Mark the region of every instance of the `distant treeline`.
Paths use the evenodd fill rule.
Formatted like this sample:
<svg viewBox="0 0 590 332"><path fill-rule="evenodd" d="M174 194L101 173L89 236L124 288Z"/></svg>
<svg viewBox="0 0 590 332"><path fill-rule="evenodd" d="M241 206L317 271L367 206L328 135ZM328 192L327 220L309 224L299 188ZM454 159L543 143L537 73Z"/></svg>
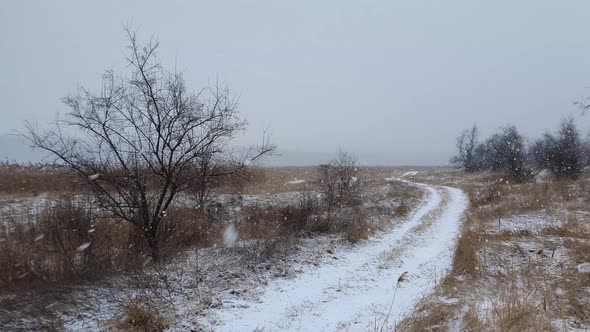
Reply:
<svg viewBox="0 0 590 332"><path fill-rule="evenodd" d="M476 125L460 134L457 139L457 155L450 159L452 163L467 172L474 172L487 170L502 171L506 173L507 177L516 182L523 182L531 179L542 170L548 170L558 179L566 178L575 179L579 177L584 167L590 163L590 142L582 139L573 119L571 117L562 121L558 129L554 133L548 132L529 145L514 125L507 125L485 140L480 141L479 132Z"/></svg>

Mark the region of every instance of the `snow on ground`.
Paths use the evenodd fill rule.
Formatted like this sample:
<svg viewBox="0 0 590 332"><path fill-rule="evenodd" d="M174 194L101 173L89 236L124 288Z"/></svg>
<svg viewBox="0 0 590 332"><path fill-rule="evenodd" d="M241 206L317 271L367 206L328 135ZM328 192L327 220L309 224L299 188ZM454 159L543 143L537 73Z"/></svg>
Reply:
<svg viewBox="0 0 590 332"><path fill-rule="evenodd" d="M562 220L559 215L554 213L552 214L548 211L541 211L537 213L516 215L505 218L501 218L495 223L489 223L486 231L491 234L496 233L500 233L504 231L517 232L524 232L537 233L546 228L553 227L557 227L561 225Z"/></svg>
<svg viewBox="0 0 590 332"><path fill-rule="evenodd" d="M0 199L0 214L5 215L9 214L13 216L25 216L29 214L33 214L38 211L39 211L49 204L55 204L55 201L47 197L47 195L43 194L35 197L29 198L8 199L4 198Z"/></svg>
<svg viewBox="0 0 590 332"><path fill-rule="evenodd" d="M418 171L410 171L405 173L400 177L402 178L414 176L418 174Z"/></svg>
<svg viewBox="0 0 590 332"><path fill-rule="evenodd" d="M579 272L586 273L590 273L590 262L585 262L577 265L577 269Z"/></svg>
<svg viewBox="0 0 590 332"><path fill-rule="evenodd" d="M398 177L394 176L383 179L388 182L397 181L401 179L403 179L407 177L411 177L415 176L420 172L416 171L409 171L402 174L402 175Z"/></svg>
<svg viewBox="0 0 590 332"><path fill-rule="evenodd" d="M463 192L454 188L419 185L429 192L429 197L421 208L406 222L397 228L370 241L365 245L342 252L335 264L323 265L318 268L308 268L291 280L272 280L258 300L236 300L230 305L225 305L209 315L205 320L205 324L218 331L250 331L261 329L268 331L303 331L366 330L379 321L382 326L392 327L397 319L412 309L417 300L432 289L438 276L442 276L450 266L453 246L459 229L461 217L467 206L467 198ZM411 248L404 248L402 256L391 266L383 265L383 257L389 253L401 250L400 246L409 244ZM396 282L403 273L409 279L396 287Z"/></svg>
<svg viewBox="0 0 590 332"><path fill-rule="evenodd" d="M303 192L296 192L283 192L274 194L262 195L233 195L225 194L212 197L212 202L230 206L235 205L245 206L256 205L266 205L271 206L290 205L299 201Z"/></svg>

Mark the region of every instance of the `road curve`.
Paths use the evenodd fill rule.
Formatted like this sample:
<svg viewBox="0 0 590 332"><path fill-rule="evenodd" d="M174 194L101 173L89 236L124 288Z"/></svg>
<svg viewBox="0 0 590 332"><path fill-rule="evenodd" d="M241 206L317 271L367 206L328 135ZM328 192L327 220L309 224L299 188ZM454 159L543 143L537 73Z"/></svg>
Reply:
<svg viewBox="0 0 590 332"><path fill-rule="evenodd" d="M453 250L468 201L463 191L455 188L413 183L427 192L424 202L406 221L388 233L371 239L366 243L342 254L337 265L328 264L302 273L290 280L272 280L258 302L243 303L237 306L220 308L216 315L218 319L213 329L221 331L355 331L375 330L375 326L392 327L404 315L411 311L417 300L432 289L440 278L451 266ZM398 279L403 273L404 281L397 283Z"/></svg>

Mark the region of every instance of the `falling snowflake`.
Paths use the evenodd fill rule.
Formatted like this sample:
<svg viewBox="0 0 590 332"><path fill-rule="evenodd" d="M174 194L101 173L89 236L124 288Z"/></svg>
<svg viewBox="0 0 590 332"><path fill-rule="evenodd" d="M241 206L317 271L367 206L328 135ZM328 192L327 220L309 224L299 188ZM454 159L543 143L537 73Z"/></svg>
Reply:
<svg viewBox="0 0 590 332"><path fill-rule="evenodd" d="M237 240L238 236L238 232L235 226L236 225L230 224L225 230L223 234L223 241L225 246L228 247L232 247L235 243Z"/></svg>
<svg viewBox="0 0 590 332"><path fill-rule="evenodd" d="M144 267L148 265L152 260L152 257L150 256L149 255L143 263L142 266Z"/></svg>
<svg viewBox="0 0 590 332"><path fill-rule="evenodd" d="M77 251L82 252L86 250L91 244L91 242L88 242L84 243L77 248Z"/></svg>

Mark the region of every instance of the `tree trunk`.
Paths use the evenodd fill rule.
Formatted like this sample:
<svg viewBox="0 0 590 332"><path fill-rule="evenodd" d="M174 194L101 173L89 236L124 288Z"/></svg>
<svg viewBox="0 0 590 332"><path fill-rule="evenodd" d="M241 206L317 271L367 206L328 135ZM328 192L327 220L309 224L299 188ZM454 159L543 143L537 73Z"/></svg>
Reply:
<svg viewBox="0 0 590 332"><path fill-rule="evenodd" d="M151 257L154 261L158 261L160 258L159 242L157 236L157 229L158 227L154 225L150 225L152 226L147 227L145 233L146 238Z"/></svg>

